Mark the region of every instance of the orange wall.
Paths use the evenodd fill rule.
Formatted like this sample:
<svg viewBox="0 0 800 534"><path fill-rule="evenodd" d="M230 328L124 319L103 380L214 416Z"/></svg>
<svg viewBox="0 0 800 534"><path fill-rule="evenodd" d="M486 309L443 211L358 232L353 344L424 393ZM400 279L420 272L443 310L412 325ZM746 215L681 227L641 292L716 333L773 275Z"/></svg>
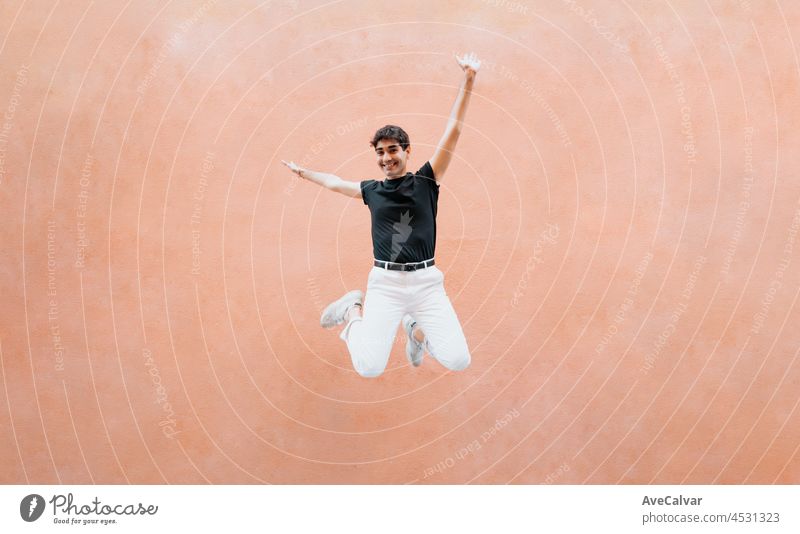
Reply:
<svg viewBox="0 0 800 534"><path fill-rule="evenodd" d="M800 188L797 176L800 5L794 2L603 2L591 1L305 2L10 2L0 3L0 194L2 259L0 321L0 483L408 483L800 483L800 432L798 343ZM452 54L472 50L484 59L456 155L441 190L437 257L472 350L473 366L454 375L430 359L418 370L406 365L401 334L384 375L371 381L357 376L336 333L318 328L320 309L347 289L364 288L371 257L368 211L363 204L292 179L281 158L356 180L380 177L367 143L376 127L399 122L412 135L412 167L431 157L462 75Z"/></svg>

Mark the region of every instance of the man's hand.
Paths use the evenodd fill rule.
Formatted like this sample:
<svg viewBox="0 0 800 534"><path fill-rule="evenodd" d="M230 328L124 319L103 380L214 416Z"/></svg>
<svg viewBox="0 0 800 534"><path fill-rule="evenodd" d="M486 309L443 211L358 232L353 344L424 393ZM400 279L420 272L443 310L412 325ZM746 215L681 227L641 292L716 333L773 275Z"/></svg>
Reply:
<svg viewBox="0 0 800 534"><path fill-rule="evenodd" d="M303 169L295 164L293 161L287 162L283 160L280 161L286 166L293 172L295 173L302 178L304 178L302 174Z"/></svg>
<svg viewBox="0 0 800 534"><path fill-rule="evenodd" d="M480 68L481 63L476 54L472 52L466 54L460 58L456 55L455 57L459 65L462 69L466 73L468 77L474 77Z"/></svg>

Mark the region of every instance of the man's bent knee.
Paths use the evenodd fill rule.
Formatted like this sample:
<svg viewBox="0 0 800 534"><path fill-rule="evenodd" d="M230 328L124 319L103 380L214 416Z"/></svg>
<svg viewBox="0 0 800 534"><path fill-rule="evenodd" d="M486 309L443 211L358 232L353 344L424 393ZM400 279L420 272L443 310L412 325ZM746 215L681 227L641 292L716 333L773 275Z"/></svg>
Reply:
<svg viewBox="0 0 800 534"><path fill-rule="evenodd" d="M384 372L385 367L366 365L357 365L354 366L357 373L361 376L365 378L374 378L379 376Z"/></svg>
<svg viewBox="0 0 800 534"><path fill-rule="evenodd" d="M443 362L448 369L452 371L460 371L464 370L470 366L471 362L471 357L470 352L466 351L455 356L457 357L448 359L446 363Z"/></svg>
<svg viewBox="0 0 800 534"><path fill-rule="evenodd" d="M359 357L352 358L353 367L360 376L367 378L373 378L381 375L384 371L388 361L388 354L389 350L387 348L385 357L375 357L373 353L368 357L363 357L363 355L359 355Z"/></svg>
<svg viewBox="0 0 800 534"><path fill-rule="evenodd" d="M428 341L427 347L432 356L438 360L443 366L452 371L462 371L469 367L471 360L470 352L466 342L463 338L454 338L438 345L434 345Z"/></svg>

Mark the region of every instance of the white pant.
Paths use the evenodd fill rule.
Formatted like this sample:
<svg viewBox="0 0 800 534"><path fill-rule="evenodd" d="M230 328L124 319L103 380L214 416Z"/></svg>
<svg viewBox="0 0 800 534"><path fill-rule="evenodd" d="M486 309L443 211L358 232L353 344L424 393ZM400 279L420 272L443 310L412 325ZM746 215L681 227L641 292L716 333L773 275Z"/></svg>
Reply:
<svg viewBox="0 0 800 534"><path fill-rule="evenodd" d="M363 316L354 318L345 327L339 336L347 343L355 370L364 377L375 377L381 374L386 367L398 326L405 313L410 314L424 333L428 352L449 370L459 371L468 367L471 359L465 337L454 309L444 289L444 274L437 266L408 272L387 270L379 267L373 267L369 274L367 289L363 306Z"/></svg>

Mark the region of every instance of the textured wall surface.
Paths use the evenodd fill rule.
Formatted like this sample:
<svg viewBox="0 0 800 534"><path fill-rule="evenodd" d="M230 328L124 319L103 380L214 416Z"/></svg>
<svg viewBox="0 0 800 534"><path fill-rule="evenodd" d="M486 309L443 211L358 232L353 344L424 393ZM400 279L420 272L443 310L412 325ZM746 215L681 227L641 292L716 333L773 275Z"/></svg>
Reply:
<svg viewBox="0 0 800 534"><path fill-rule="evenodd" d="M800 311L799 51L800 3L788 1L450 1L446 2L162 1L57 2L12 0L0 3L0 377L0 483L800 483ZM385 123L400 123L411 133L413 168L432 156L462 75L452 54L474 50L483 60L457 152L441 190L437 258L472 351L471 368L452 374L429 357L420 369L407 366L400 331L386 373L374 380L358 377L336 332L319 328L319 311L346 290L365 287L371 259L368 209L361 203L293 178L281 158L357 181L381 176L367 141Z"/></svg>

